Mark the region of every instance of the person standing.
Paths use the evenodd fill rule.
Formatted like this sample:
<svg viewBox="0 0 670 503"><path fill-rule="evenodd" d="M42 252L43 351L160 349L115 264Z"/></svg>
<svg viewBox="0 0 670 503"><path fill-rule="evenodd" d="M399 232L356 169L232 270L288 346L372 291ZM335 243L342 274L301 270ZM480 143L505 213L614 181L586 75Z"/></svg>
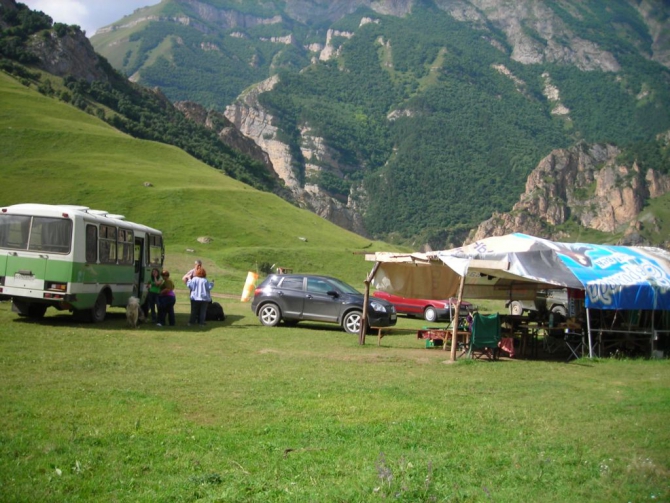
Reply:
<svg viewBox="0 0 670 503"><path fill-rule="evenodd" d="M202 267L202 261L200 260L195 260L195 264L193 268L186 273L182 278L182 280L185 284L189 283L187 282L194 277L196 269L199 267Z"/></svg>
<svg viewBox="0 0 670 503"><path fill-rule="evenodd" d="M188 325L190 326L198 322L201 326L205 326L207 308L211 300L210 292L214 285L213 282L208 281L206 277L206 270L201 266L196 266L194 276L186 283L190 291L191 305L191 311Z"/></svg>
<svg viewBox="0 0 670 503"><path fill-rule="evenodd" d="M163 281L161 277L161 271L157 268L153 268L151 272L151 277L148 285L147 304L147 308L150 312L151 320L153 323L157 323L158 299Z"/></svg>
<svg viewBox="0 0 670 503"><path fill-rule="evenodd" d="M167 318L170 326L175 326L175 316L174 307L176 302L176 298L174 290L174 284L170 277L169 271L163 269L162 274L163 281L158 299L159 311L159 318L157 326L164 326Z"/></svg>
<svg viewBox="0 0 670 503"><path fill-rule="evenodd" d="M194 267L190 270L182 277L182 281L183 281L185 285L188 285L188 281L189 281L194 277L196 269L199 267L202 267L202 261L197 259L195 261ZM194 312L195 308L192 298L191 297L190 303L191 301L191 312ZM197 323L198 320L194 321Z"/></svg>

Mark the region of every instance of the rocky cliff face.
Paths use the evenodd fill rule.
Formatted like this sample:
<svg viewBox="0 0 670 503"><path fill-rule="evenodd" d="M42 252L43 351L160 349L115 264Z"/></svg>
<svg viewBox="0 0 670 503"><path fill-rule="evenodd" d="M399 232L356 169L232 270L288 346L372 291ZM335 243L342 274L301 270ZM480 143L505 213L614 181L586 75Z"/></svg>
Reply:
<svg viewBox="0 0 670 503"><path fill-rule="evenodd" d="M659 3L652 0L643 0L641 1L631 1L632 5L637 9L647 25L652 39L652 50L651 59L669 68L670 68L670 18L665 15L660 7Z"/></svg>
<svg viewBox="0 0 670 503"><path fill-rule="evenodd" d="M231 9L220 8L207 2L196 0L178 0L183 4L188 6L195 15L157 15L149 14L143 15L142 11L148 9L137 9L138 14L128 21L116 23L99 29L96 34L102 34L134 27L138 24L147 21L173 22L194 27L200 31L207 33L212 31L212 26L225 30L233 28L252 28L260 25L279 24L284 21L281 15L257 16L247 14ZM380 14L401 17L410 13L415 0L345 0L331 1L315 0L311 1L299 0L288 0L283 6L283 14L288 18L306 24L327 21L334 22L354 12L361 7L366 7Z"/></svg>
<svg viewBox="0 0 670 503"><path fill-rule="evenodd" d="M670 177L651 170L644 172L635 164L628 167L617 162L617 157L621 152L617 147L610 145L589 145L581 144L571 149L554 151L542 160L528 178L525 191L510 213L496 214L469 234L467 243L488 237L520 232L553 239L565 237L556 227L571 219L583 227L610 233L625 232L621 244L635 244L640 241L637 232L642 224L637 218L648 198L655 198L670 192Z"/></svg>
<svg viewBox="0 0 670 503"><path fill-rule="evenodd" d="M223 143L236 150L262 163L271 174L278 177L274 171L272 163L268 154L264 151L253 141L244 135L222 114L211 110L209 111L197 103L184 101L180 102L175 102L174 106L183 113L188 118L217 132L219 138Z"/></svg>
<svg viewBox="0 0 670 503"><path fill-rule="evenodd" d="M268 156L275 172L283 181L300 207L307 209L340 226L363 236L367 235L362 217L356 209L356 201L363 197L360 188L353 188L346 203L335 198L316 185L308 181L322 169L329 169L336 174L342 171L335 160L336 156L328 149L324 140L316 135L306 126L301 128L301 149L300 156L292 152L287 144L281 141L278 128L273 124L274 118L258 102L259 94L272 89L279 79L275 76L255 86L242 95L237 101L226 109L225 116L244 135L255 142Z"/></svg>
<svg viewBox="0 0 670 503"><path fill-rule="evenodd" d="M499 29L504 33L511 48L511 59L524 64L533 64L547 62L573 65L585 71L596 70L615 72L620 69L619 64L614 55L590 41L577 36L569 24L559 17L551 7L544 2L536 0L520 0L513 2L505 0L436 0L436 4L442 9L450 13L455 19L475 23L481 30L487 30L487 24ZM651 53L645 55L670 68L670 21L665 14L662 7L652 0L630 1L631 6L637 10L646 24L652 39ZM581 17L581 13L567 2L562 2L562 8L578 22ZM643 53L646 49L639 48Z"/></svg>
<svg viewBox="0 0 670 503"><path fill-rule="evenodd" d="M511 59L524 64L559 63L574 65L583 70L619 71L619 65L612 54L601 49L594 43L576 36L573 32L553 10L543 2L532 0L522 0L515 2L496 0L476 0L464 1L438 0L438 5L458 20L475 22L484 30L489 23L504 32L511 49Z"/></svg>
<svg viewBox="0 0 670 503"><path fill-rule="evenodd" d="M37 66L43 70L61 77L68 76L83 79L89 82L96 81L108 81L108 76L100 64L98 56L82 31L78 30L74 31L70 29L66 35L59 37L54 31L40 33L32 36L29 45L29 50L39 59Z"/></svg>
<svg viewBox="0 0 670 503"><path fill-rule="evenodd" d="M533 64L547 62L575 65L583 70L619 71L619 64L614 55L590 41L577 36L568 23L544 2L536 0L519 0L512 2L505 0L435 0L435 4L458 20L473 23L484 32L494 28L503 32L511 49L511 58L525 64ZM260 25L284 23L284 18L307 24L329 22L334 22L362 7L367 8L379 14L402 17L412 12L416 0L288 0L284 2L265 3L269 13L272 9L278 13L264 17L247 14L229 8L225 9L200 0L178 0L192 15L181 14L177 16L143 16L140 9L137 15L125 23L119 23L100 29L97 34L132 27L140 22L149 20L180 23L191 26L205 33L211 32L213 27L224 30L235 28L250 28ZM670 68L670 19L663 15L664 9L652 0L630 0L631 6L637 10L648 28L652 41L651 53L646 56ZM578 22L581 17L581 13L567 2L563 2L562 8Z"/></svg>

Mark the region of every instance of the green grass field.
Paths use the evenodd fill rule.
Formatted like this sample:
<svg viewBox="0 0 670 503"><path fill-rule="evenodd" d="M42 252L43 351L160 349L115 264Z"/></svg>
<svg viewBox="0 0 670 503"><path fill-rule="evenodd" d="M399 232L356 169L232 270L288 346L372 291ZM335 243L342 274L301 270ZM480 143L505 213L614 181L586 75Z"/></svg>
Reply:
<svg viewBox="0 0 670 503"><path fill-rule="evenodd" d="M438 349L426 349L411 331L393 331L378 347L374 336L363 346L335 326L311 324L265 328L251 315L248 304L222 300L228 317L224 323L211 322L204 329L187 327L187 296L179 295L176 328L145 325L134 331L126 327L123 310L112 310L104 324L76 325L67 314L50 316L37 323L15 316L7 303L0 303L0 489L3 501L251 502L378 501L614 502L669 501L670 433L666 425L670 414L669 361L512 361L487 362L463 360L447 365L448 354ZM417 328L422 321L401 319L399 328Z"/></svg>
<svg viewBox="0 0 670 503"><path fill-rule="evenodd" d="M8 302L0 302L0 501L265 502L453 501L630 502L670 501L670 435L666 424L670 414L669 361L519 361L446 363L446 352L426 349L413 333L424 322L404 319L379 348L374 337L364 346L335 326L310 324L270 329L261 326L246 304L220 296L229 319L200 329L186 327L188 296L180 284L177 327L127 329L122 309L112 309L103 324L77 325L70 315L49 311L41 322L31 322L12 313ZM166 232L167 265L176 279L200 257L216 283L215 293L240 295L246 274L264 262L303 271L337 275L360 289L369 267L359 252L389 250L390 246L361 238L277 198L234 181L170 146L133 139L72 107L44 97L0 73L0 151L3 179L2 206L22 202L81 204L123 215ZM210 245L199 244L200 235L212 238ZM483 311L500 307L479 303Z"/></svg>
<svg viewBox="0 0 670 503"><path fill-rule="evenodd" d="M371 267L358 252L390 249L389 245L369 240L340 228L308 211L300 209L271 194L258 191L232 179L192 158L179 149L159 143L134 139L71 106L43 96L0 72L0 155L2 159L3 191L1 206L29 202L52 204L62 203L82 205L124 215L129 219L164 231L167 250L167 267L178 272L190 270L194 258L201 258L221 288L240 294L247 274L265 263L290 268L296 271L331 274L361 285ZM198 237L211 237L210 244L200 244Z"/></svg>

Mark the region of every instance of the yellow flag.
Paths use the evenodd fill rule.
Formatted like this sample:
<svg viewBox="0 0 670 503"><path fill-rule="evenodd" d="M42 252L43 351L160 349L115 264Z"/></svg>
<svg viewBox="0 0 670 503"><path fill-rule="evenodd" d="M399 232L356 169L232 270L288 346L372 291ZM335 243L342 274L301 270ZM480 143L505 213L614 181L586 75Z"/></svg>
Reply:
<svg viewBox="0 0 670 503"><path fill-rule="evenodd" d="M255 287L256 282L258 278L258 274L249 270L247 277L243 290L241 298L241 302L246 302L251 300Z"/></svg>

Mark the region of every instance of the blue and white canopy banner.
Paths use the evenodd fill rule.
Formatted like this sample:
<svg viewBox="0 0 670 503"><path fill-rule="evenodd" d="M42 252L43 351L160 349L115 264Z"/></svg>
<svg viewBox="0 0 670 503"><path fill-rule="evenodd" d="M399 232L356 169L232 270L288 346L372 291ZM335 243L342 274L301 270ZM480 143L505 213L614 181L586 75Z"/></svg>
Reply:
<svg viewBox="0 0 670 503"><path fill-rule="evenodd" d="M584 289L586 308L603 309L631 309L670 310L670 253L659 248L598 245L585 243L569 243L555 242L519 233L488 238L463 247L437 252L435 256L462 276L474 264L487 262L505 264L506 267L478 268L479 275L487 274L563 287Z"/></svg>
<svg viewBox="0 0 670 503"><path fill-rule="evenodd" d="M598 309L625 309L670 310L670 253L658 248L611 246L579 244L561 244L568 249L580 246L582 261L576 261L570 255L557 252L558 256L570 269L584 286L586 302L586 307Z"/></svg>

